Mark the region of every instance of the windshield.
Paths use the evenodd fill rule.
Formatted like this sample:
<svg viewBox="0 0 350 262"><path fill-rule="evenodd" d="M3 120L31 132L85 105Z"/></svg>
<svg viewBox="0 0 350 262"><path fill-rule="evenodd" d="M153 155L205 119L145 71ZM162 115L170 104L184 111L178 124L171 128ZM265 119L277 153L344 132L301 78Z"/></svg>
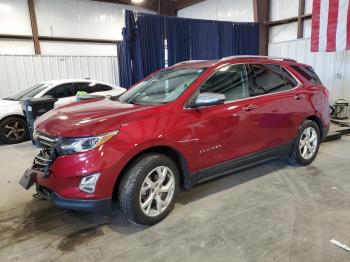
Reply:
<svg viewBox="0 0 350 262"><path fill-rule="evenodd" d="M47 84L37 84L32 86L28 88L27 88L20 92L14 95L9 97L8 99L15 100L22 100L26 98L31 98L35 96L48 87L50 86Z"/></svg>
<svg viewBox="0 0 350 262"><path fill-rule="evenodd" d="M205 69L191 68L183 68L181 69L174 69L164 70L157 73L153 76L139 83L128 91L119 97L119 101L127 103L130 103L146 105L162 104L170 102L174 100L180 96L187 88Z"/></svg>

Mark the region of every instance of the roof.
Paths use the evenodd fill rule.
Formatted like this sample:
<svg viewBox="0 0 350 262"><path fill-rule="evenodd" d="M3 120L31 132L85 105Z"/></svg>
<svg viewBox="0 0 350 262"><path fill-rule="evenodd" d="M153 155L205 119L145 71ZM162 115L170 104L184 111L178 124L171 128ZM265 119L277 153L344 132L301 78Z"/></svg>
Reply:
<svg viewBox="0 0 350 262"><path fill-rule="evenodd" d="M228 61L232 62L236 60L244 60L267 61L272 60L276 62L278 62L297 63L298 62L294 60L289 58L278 57L260 56L240 55L236 55L238 56L231 56L223 58L219 60L193 60L181 62L170 67L173 68L178 68L176 67L183 68L207 68L227 63Z"/></svg>
<svg viewBox="0 0 350 262"><path fill-rule="evenodd" d="M98 81L91 79L56 79L58 80L53 80L43 81L39 83L42 84L53 85L66 84L64 83L86 82L91 83L89 82L94 82L102 84L107 84L105 85L113 86L113 85L101 82L102 81Z"/></svg>

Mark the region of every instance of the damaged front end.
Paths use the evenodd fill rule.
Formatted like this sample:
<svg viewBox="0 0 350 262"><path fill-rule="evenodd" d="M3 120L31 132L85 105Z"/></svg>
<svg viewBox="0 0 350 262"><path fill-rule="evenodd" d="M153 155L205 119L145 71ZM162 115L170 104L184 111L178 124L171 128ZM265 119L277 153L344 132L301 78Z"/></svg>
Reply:
<svg viewBox="0 0 350 262"><path fill-rule="evenodd" d="M48 178L50 175L50 167L57 157L57 153L56 148L60 140L60 138L50 136L41 133L37 133L36 138L41 149L38 155L34 159L32 167L26 170L19 182L19 184L27 190L36 182L38 176L41 176L43 178ZM42 186L37 185L37 193L33 196L37 198L50 197L51 193L51 190Z"/></svg>

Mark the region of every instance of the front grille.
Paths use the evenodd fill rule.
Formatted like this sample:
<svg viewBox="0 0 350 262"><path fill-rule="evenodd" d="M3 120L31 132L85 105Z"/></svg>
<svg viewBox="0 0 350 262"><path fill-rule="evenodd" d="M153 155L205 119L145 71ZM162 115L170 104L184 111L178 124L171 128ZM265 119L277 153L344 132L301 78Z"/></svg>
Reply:
<svg viewBox="0 0 350 262"><path fill-rule="evenodd" d="M36 138L39 144L42 149L36 157L35 156L34 163L34 167L38 170L45 173L46 176L50 175L49 174L49 169L52 163L55 159L56 158L55 147L58 142L58 138L41 133L38 133Z"/></svg>
<svg viewBox="0 0 350 262"><path fill-rule="evenodd" d="M40 146L46 148L44 147L48 147L52 148L57 144L58 140L58 138L56 137L50 136L42 133L38 133L37 135L37 139Z"/></svg>

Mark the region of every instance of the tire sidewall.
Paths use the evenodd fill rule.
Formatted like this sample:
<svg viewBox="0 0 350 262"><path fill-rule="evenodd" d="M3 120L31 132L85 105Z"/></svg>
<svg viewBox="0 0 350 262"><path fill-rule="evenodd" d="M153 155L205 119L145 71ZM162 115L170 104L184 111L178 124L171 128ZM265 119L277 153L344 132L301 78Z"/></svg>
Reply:
<svg viewBox="0 0 350 262"><path fill-rule="evenodd" d="M179 188L179 172L177 167L175 163L170 159L166 156L160 154L158 157L148 163L145 167L137 176L136 182L131 194L132 194L132 204L135 215L134 217L142 224L147 225L152 225L157 223L165 218L173 208L175 203L176 198ZM142 211L139 200L140 191L143 183L148 174L155 168L159 166L165 166L169 168L173 172L175 181L175 187L173 197L166 210L164 210L162 214L152 217L148 216Z"/></svg>
<svg viewBox="0 0 350 262"><path fill-rule="evenodd" d="M321 139L321 135L319 127L314 121L308 120L304 122L299 129L297 137L295 142L293 155L294 154L297 161L299 163L303 165L308 165L312 163L316 157L317 156L320 145ZM304 159L301 154L299 147L300 140L302 135L305 130L305 129L309 128L310 127L314 128L317 134L317 147L315 152L313 156L309 159Z"/></svg>

